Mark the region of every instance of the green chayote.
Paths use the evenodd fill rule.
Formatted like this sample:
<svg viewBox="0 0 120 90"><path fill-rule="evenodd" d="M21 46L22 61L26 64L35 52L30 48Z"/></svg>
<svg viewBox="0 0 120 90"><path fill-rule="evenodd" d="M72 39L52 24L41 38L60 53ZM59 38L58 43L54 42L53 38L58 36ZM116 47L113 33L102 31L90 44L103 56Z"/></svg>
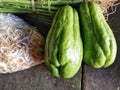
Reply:
<svg viewBox="0 0 120 90"><path fill-rule="evenodd" d="M49 32L48 33L46 40L45 51L45 61L48 68L54 76L66 78L70 78L74 76L78 71L81 65L83 54L83 47L81 38L80 34L80 30L79 19L78 13L75 9L70 6L66 5L68 6L64 6L58 10L55 16L51 27Z"/></svg>
<svg viewBox="0 0 120 90"><path fill-rule="evenodd" d="M80 19L81 21L83 41L84 45L83 44L84 50L83 61L88 64L95 68L107 67L111 65L115 60L117 49L116 41L113 33L106 21L101 10L101 9L97 3L93 2L83 2L80 6Z"/></svg>

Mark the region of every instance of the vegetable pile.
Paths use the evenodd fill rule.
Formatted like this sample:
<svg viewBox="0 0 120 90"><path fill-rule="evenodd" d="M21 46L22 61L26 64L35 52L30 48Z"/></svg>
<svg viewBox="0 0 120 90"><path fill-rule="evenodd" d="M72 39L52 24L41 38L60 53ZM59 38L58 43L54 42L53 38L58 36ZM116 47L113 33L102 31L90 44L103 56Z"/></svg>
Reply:
<svg viewBox="0 0 120 90"><path fill-rule="evenodd" d="M51 27L49 31L46 39L45 48L45 61L46 65L50 71L54 76L66 78L71 78L77 73L81 66L82 60L87 64L95 68L109 67L115 60L116 55L117 51L117 46L115 38L113 33L110 27L107 23L105 17L109 15L107 11L108 8L117 5L116 2L118 0L0 0L0 12L19 13L23 13L30 18L38 17L37 19L42 22L51 25ZM25 13L29 13L32 14L31 16Z"/></svg>
<svg viewBox="0 0 120 90"><path fill-rule="evenodd" d="M93 2L82 2L80 6L79 13L81 15L78 17L77 11L73 8L69 6L65 6L59 9L56 14L53 20L53 22L50 30L47 36L45 51L45 56L46 64L53 75L60 77L66 78L70 78L74 76L78 71L81 65L82 58L86 64L87 64L95 68L99 68L106 67L110 66L115 60L117 49L116 41L112 31L107 23L100 7L97 3ZM81 38L80 33L82 33L82 40ZM79 22L79 18L80 16L80 21Z"/></svg>

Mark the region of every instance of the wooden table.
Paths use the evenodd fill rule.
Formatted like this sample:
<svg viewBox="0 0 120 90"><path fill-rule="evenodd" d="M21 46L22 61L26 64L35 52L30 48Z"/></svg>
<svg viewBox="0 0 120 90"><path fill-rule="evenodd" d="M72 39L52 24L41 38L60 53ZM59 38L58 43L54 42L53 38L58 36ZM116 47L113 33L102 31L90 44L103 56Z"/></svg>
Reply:
<svg viewBox="0 0 120 90"><path fill-rule="evenodd" d="M33 67L27 70L22 71L11 74L0 74L0 90L82 90L80 89L85 90L120 90L120 4L118 8L117 6L117 9L116 13L110 16L109 19L109 23L115 35L117 42L118 50L116 59L115 63L111 66L107 68L103 69L94 69L87 65L86 65L83 63L81 68L77 74L76 76L71 79L67 79L57 78L51 75L49 71L47 69L44 64L36 66ZM30 20L26 18L25 20L29 22L32 25L36 27L38 27L39 30L44 37L46 37L47 34L50 26L42 24L38 22L37 23L37 19L32 21L28 21Z"/></svg>

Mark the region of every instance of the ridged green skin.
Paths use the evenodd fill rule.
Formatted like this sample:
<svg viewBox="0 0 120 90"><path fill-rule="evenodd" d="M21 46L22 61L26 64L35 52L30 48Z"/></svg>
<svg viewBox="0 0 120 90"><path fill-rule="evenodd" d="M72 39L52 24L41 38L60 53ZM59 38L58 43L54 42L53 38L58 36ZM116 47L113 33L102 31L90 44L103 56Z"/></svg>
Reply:
<svg viewBox="0 0 120 90"><path fill-rule="evenodd" d="M83 36L83 40L84 46L83 44L84 50L83 61L88 64L95 68L107 67L111 65L115 60L117 49L116 41L112 31L106 21L101 10L101 9L97 3L93 2L83 2L80 7L80 16Z"/></svg>
<svg viewBox="0 0 120 90"><path fill-rule="evenodd" d="M81 63L83 56L83 47L81 38L80 34L79 17L77 11L70 6L67 5L59 9L56 14L53 21L50 31L49 31L46 39L45 52L45 58L46 64L48 68L54 76L66 78L70 78L74 76L78 71L81 65Z"/></svg>

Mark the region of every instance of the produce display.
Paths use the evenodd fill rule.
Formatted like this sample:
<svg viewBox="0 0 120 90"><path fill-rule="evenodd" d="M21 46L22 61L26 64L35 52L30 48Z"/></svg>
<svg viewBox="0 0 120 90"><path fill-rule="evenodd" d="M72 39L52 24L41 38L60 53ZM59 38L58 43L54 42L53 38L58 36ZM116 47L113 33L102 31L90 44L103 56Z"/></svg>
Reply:
<svg viewBox="0 0 120 90"><path fill-rule="evenodd" d="M66 78L70 78L74 77L79 70L81 66L82 61L94 68L104 68L112 65L115 60L117 51L117 46L115 38L113 33L110 27L106 21L105 16L108 17L109 13L107 11L108 8L115 5L116 0L61 0L0 0L0 12L2 12L0 15L0 69L0 73L10 73L26 69L41 63L45 62L48 69L54 76L59 77ZM41 35L36 29L26 23L21 19L14 15L8 13L17 13L15 14L25 13L22 15L27 15L34 20L34 18L38 17L37 20L47 24L51 25L50 29L46 38L46 42L44 42L44 38Z"/></svg>
<svg viewBox="0 0 120 90"><path fill-rule="evenodd" d="M117 51L117 47L115 38L112 31L106 21L102 11L100 7L97 3L93 2L82 2L80 6L80 21L77 14L76 13L77 17L73 14L78 12L73 8L73 11L69 6L65 6L59 9L54 18L53 21L51 28L47 36L45 51L45 56L46 64L53 75L58 76L60 76L64 78L70 78L74 76L78 71L80 67L82 59L82 54L83 56L83 60L86 64L90 65L95 68L99 68L106 67L110 66L115 60L116 55ZM78 34L79 32L79 35L82 31L82 41ZM82 42L83 40L83 48L82 46ZM76 38L76 40L72 39L75 38ZM80 38L80 41L79 39L77 38Z"/></svg>
<svg viewBox="0 0 120 90"><path fill-rule="evenodd" d="M49 70L51 71L53 75L60 77L69 78L74 76L78 71L81 65L83 55L83 51L82 40L80 34L79 18L78 13L76 10L69 6L65 6L61 8L60 8L57 12L54 18L52 25L48 34L47 37L45 49L45 55L46 65L47 65Z"/></svg>

